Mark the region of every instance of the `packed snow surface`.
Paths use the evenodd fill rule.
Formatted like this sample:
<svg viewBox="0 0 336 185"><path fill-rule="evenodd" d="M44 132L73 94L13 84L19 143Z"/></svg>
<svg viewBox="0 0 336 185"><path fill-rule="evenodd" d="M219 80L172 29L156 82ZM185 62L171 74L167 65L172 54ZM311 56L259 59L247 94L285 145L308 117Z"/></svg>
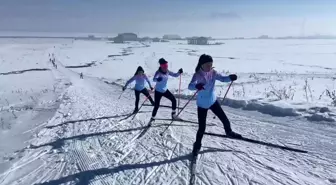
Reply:
<svg viewBox="0 0 336 185"><path fill-rule="evenodd" d="M234 82L222 106L231 122L233 130L248 138L307 151L309 153L300 153L263 145L208 135L204 136L196 167L196 184L222 185L245 184L282 184L331 185L336 184L336 129L335 125L336 113L335 109L336 101L335 88L336 56L334 40L244 40L227 41L222 45L197 46L187 45L185 41L173 41L166 43L143 43L133 42L122 44L115 44L104 41L90 41L51 39L0 39L0 185L22 185L41 184L45 185L68 184L189 184L190 174L189 164L190 155L198 127L196 102L192 100L179 116L188 122L175 121L163 135L159 135L171 121L163 120L156 120L151 127L146 127L151 116L152 107L144 105L134 119L128 116L134 109L134 93L131 89L133 84L122 94L121 86L134 74L137 66L141 65L150 79L158 67L157 59L164 57L169 63L170 70L175 71L182 67L185 72L182 77L181 94L178 93L179 78L169 78L169 89L181 100L180 107L184 106L193 94L187 87L200 55L206 53L213 56L215 69L223 74L237 73L239 79ZM206 133L225 134L222 123L209 112ZM227 89L228 84L217 82L216 91L220 102ZM171 110L165 107L160 107L157 118L169 119ZM56 59L57 68L48 60L53 57ZM170 105L169 101L163 99L162 104ZM84 79L80 79L79 73L84 73Z"/></svg>

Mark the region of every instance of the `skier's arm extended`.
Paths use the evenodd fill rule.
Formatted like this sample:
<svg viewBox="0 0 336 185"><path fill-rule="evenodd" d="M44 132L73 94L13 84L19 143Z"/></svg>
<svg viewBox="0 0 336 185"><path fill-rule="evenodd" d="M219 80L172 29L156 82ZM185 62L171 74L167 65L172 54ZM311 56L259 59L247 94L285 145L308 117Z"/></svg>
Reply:
<svg viewBox="0 0 336 185"><path fill-rule="evenodd" d="M127 81L124 87L126 87L135 80L136 76L133 76L132 78Z"/></svg>
<svg viewBox="0 0 336 185"><path fill-rule="evenodd" d="M218 80L222 82L231 82L231 80L229 76L224 76L219 73L218 73L216 70L215 75L216 80Z"/></svg>
<svg viewBox="0 0 336 185"><path fill-rule="evenodd" d="M175 77L177 77L181 74L179 72L175 73L172 72L170 71L168 72L170 76Z"/></svg>

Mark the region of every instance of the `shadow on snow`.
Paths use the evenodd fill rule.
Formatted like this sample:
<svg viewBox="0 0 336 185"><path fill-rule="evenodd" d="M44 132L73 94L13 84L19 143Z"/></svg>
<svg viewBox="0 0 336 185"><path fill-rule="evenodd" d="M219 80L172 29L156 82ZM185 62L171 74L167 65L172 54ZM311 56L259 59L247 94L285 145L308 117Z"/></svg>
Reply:
<svg viewBox="0 0 336 185"><path fill-rule="evenodd" d="M129 170L142 169L149 168L162 165L174 163L180 161L186 160L190 160L191 158L191 154L187 154L182 156L178 156L174 158L155 162L136 164L126 164L122 165L112 168L103 168L84 171L80 172L57 179L34 185L57 185L70 182L76 182L76 184L86 185L90 184L90 181L95 179L95 177L103 175L113 175L113 174ZM218 149L214 148L215 149L210 149L204 150L199 153L200 154L215 152L237 152L241 153L241 151L231 150Z"/></svg>
<svg viewBox="0 0 336 185"><path fill-rule="evenodd" d="M74 140L82 140L86 139L90 137L101 136L116 133L122 133L135 131L142 130L142 131L137 138L139 138L143 136L148 130L149 128L147 124L146 126L133 128L121 130L114 130L103 132L98 132L86 134L83 134L75 136L64 138L57 139L56 141L51 142L40 145L34 146L36 145L31 145L30 147L31 149L35 149L40 148L46 146L52 146L53 149L57 149L61 148L64 144L65 141ZM159 124L161 125L156 125L150 126L155 128L158 127L165 127L169 125L167 124ZM191 125L183 124L174 124L170 126L189 126Z"/></svg>
<svg viewBox="0 0 336 185"><path fill-rule="evenodd" d="M91 121L100 120L116 118L122 117L126 116L127 118L131 116L132 115L134 114L129 113L128 114L124 114L112 116L107 116L92 118L84 119L74 120L66 121L56 125L46 126L45 128L51 129L52 128L60 126L65 125L72 123L81 122ZM141 111L138 113L142 113L149 112L151 111Z"/></svg>

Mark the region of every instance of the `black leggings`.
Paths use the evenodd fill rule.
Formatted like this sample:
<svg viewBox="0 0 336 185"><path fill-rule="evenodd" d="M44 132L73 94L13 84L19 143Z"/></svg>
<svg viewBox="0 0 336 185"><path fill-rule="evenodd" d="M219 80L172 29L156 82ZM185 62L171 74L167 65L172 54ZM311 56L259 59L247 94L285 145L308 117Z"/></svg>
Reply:
<svg viewBox="0 0 336 185"><path fill-rule="evenodd" d="M148 100L152 103L150 104L154 105L154 102L147 89L145 87L143 90L139 91L135 90L135 98L136 96L135 103L135 108L137 111L140 97L140 93L144 94L147 98L148 96Z"/></svg>
<svg viewBox="0 0 336 185"><path fill-rule="evenodd" d="M172 110L175 111L176 109L176 100L173 94L168 90L167 90L163 93L156 91L155 92L155 103L154 108L152 113L152 117L155 117L159 108L161 99L162 97L166 97L168 99L172 102Z"/></svg>
<svg viewBox="0 0 336 185"><path fill-rule="evenodd" d="M199 128L197 132L195 146L196 148L200 148L202 139L206 128L206 121L208 109L205 109L200 107L199 106L197 110L198 112L198 116ZM211 110L221 121L223 123L226 134L232 131L231 129L230 122L221 107L218 101L216 101L209 109L211 109Z"/></svg>

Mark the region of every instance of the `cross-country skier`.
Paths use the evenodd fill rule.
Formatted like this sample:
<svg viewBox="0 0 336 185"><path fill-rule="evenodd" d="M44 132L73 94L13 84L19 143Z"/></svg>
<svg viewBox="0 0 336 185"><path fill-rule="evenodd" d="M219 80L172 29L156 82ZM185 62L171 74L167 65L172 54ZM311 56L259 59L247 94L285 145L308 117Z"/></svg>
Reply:
<svg viewBox="0 0 336 185"><path fill-rule="evenodd" d="M199 90L197 96L197 102L198 110L197 108L198 116L199 128L197 132L196 138L196 142L194 144L192 153L195 157L197 155L201 147L201 142L206 126L206 120L208 109L209 109L220 119L224 126L225 131L228 136L236 138L241 138L241 135L232 131L230 124L230 122L221 107L216 97L214 88L216 80L223 82L229 82L237 80L237 76L234 74L227 76L223 76L216 71L212 68L213 60L211 56L204 54L200 56L200 57L194 74L190 83L188 87L189 90Z"/></svg>
<svg viewBox="0 0 336 185"><path fill-rule="evenodd" d="M143 93L149 100L154 107L154 102L148 91L145 87L145 82L146 80L149 85L150 89L153 90L153 88L148 78L144 72L143 68L140 66L139 66L136 71L133 77L127 81L125 85L122 89L124 91L129 84L131 83L135 80L136 81L135 88L135 98L136 96L135 104L135 108L133 113L134 113L138 112L138 108L139 100L140 93Z"/></svg>
<svg viewBox="0 0 336 185"><path fill-rule="evenodd" d="M156 82L155 93L154 92L155 100L155 104L154 108L152 112L152 116L151 121L155 120L155 117L159 108L161 99L162 97L166 97L168 99L172 102L172 119L178 119L177 115L176 114L176 99L172 93L167 89L167 85L168 77L170 76L177 77L183 73L183 69L181 67L177 73L174 73L168 70L168 63L164 58L160 58L159 61L160 66L158 70L156 72L153 78L153 81Z"/></svg>

